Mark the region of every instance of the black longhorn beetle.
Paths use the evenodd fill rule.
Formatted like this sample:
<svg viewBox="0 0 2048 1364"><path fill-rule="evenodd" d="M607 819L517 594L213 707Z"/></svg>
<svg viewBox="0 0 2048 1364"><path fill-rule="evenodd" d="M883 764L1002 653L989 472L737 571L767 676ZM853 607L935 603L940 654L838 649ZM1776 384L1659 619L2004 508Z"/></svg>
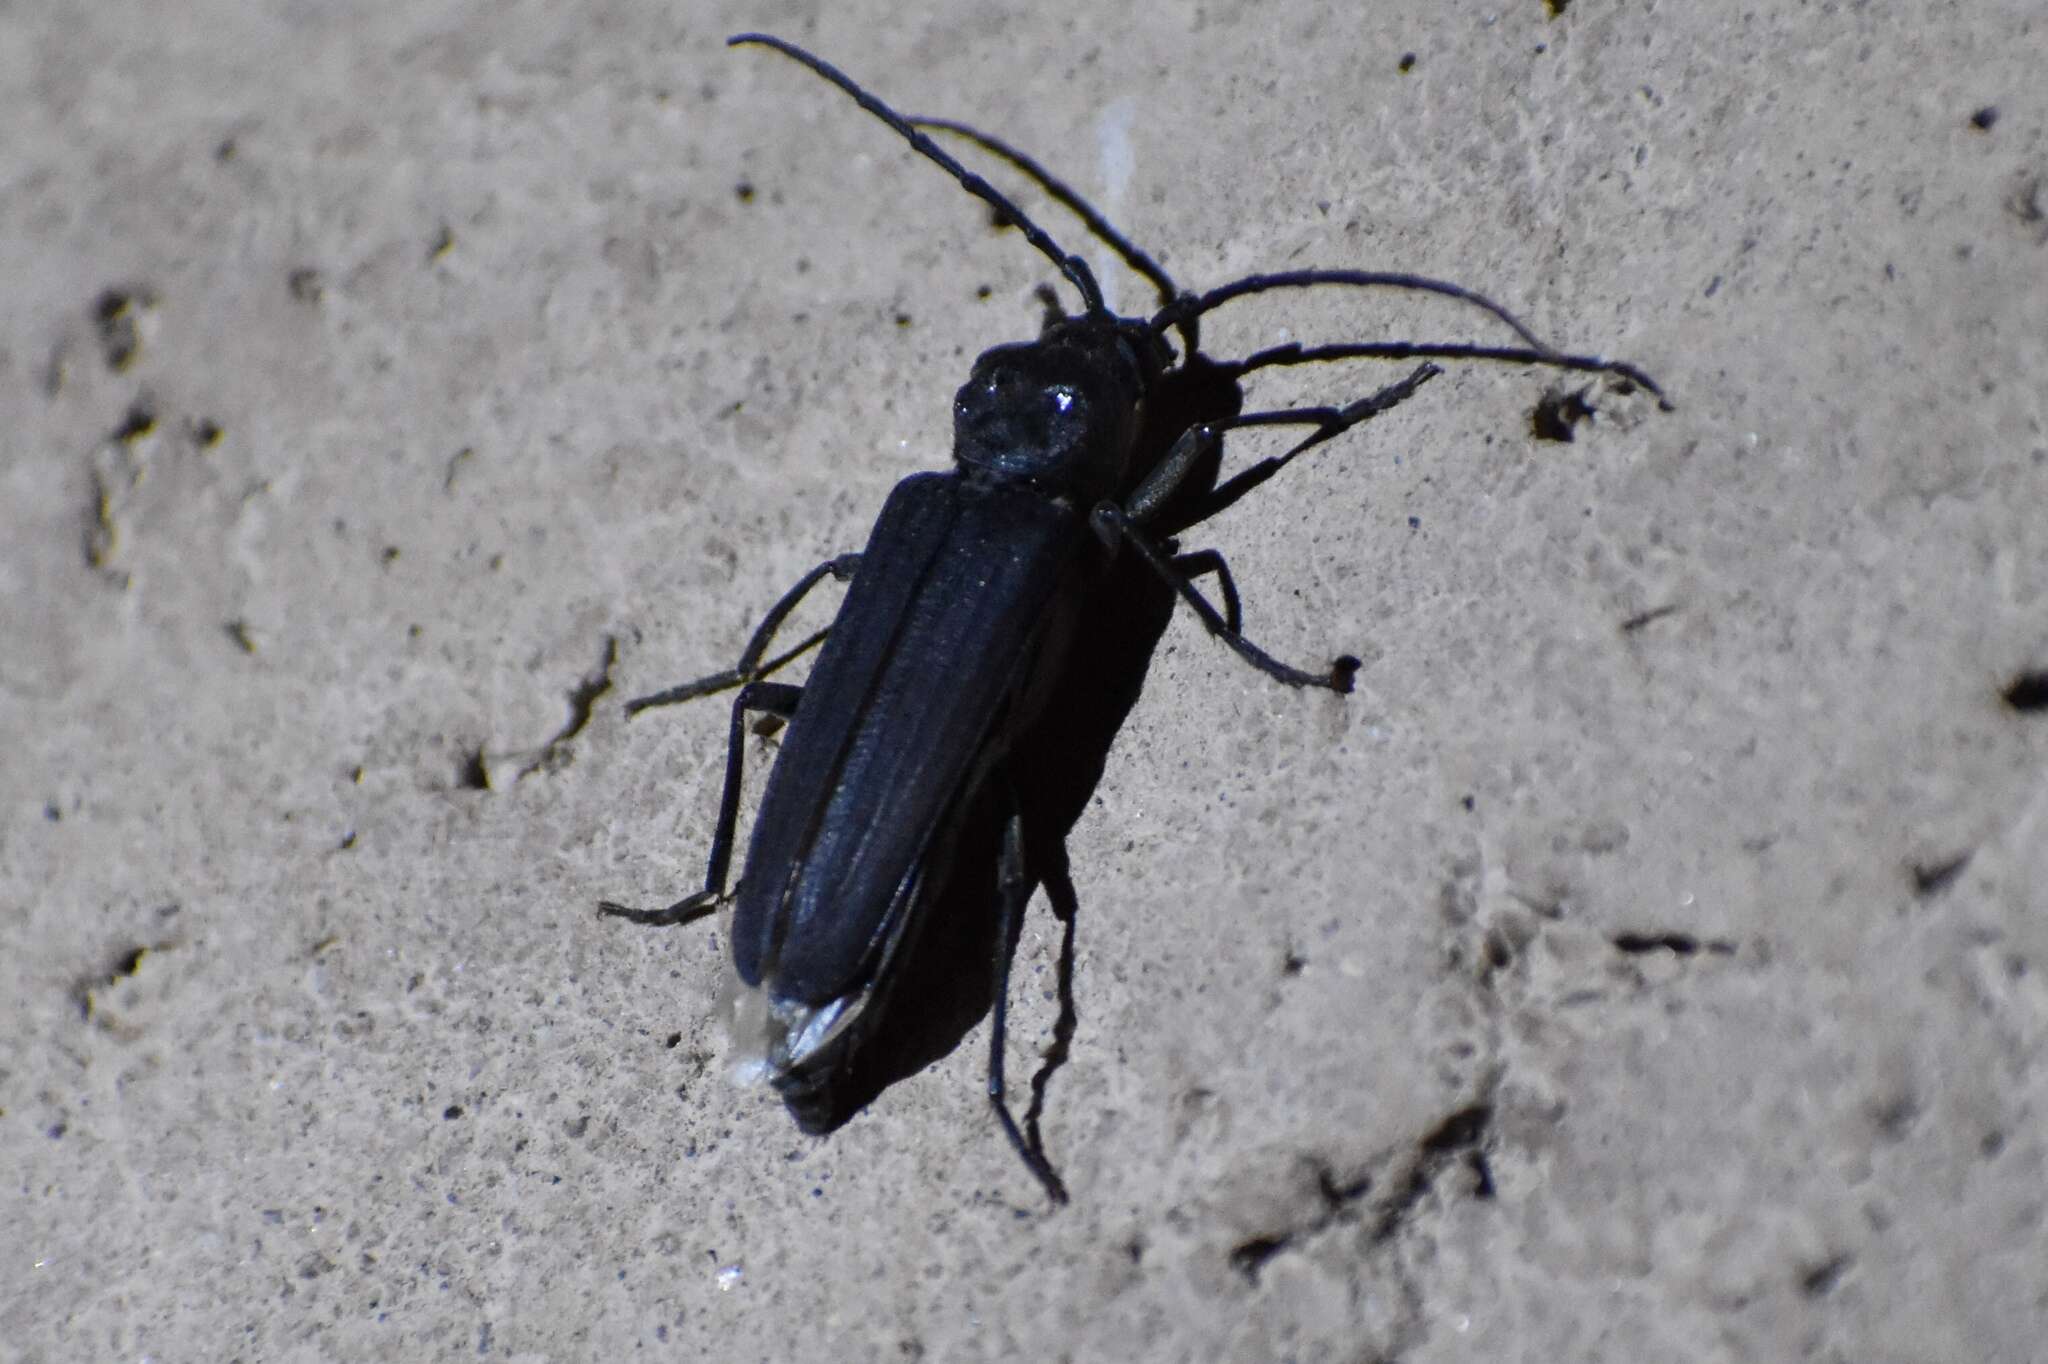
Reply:
<svg viewBox="0 0 2048 1364"><path fill-rule="evenodd" d="M1254 667L1286 685L1349 692L1356 658L1313 673L1280 663L1242 635L1237 588L1217 552L1180 553L1175 536L1228 508L1300 454L1408 398L1453 358L1606 373L1671 405L1648 375L1626 363L1553 350L1499 304L1457 285L1404 273L1315 269L1253 275L1198 295L1185 292L1076 194L1023 153L958 122L904 118L828 63L781 39L749 32L727 43L772 47L834 84L1017 229L1081 295L1082 312L1064 317L1052 303L1039 338L985 350L954 397L954 470L912 474L890 493L864 550L820 563L772 606L732 669L627 703L628 714L736 687L722 795L703 890L661 910L630 909L606 900L599 912L649 924L685 924L713 912L725 898L737 821L746 715L760 711L788 722L756 819L729 927L737 988L730 1015L746 1071L773 1084L805 1131L827 1131L847 1117L849 1077L869 1058L890 997L929 922L961 912L956 872L974 843L995 874L968 880L965 895L995 898L990 999L989 1098L1006 1137L1054 1203L1067 1197L1037 1134L1044 1070L1022 1129L1004 1101L1003 1066L1009 966L1024 908L1036 884L1046 884L1069 934L1062 955L1062 1022L1071 1032L1072 893L1062 905L1063 856L1030 821L1037 762L1072 727L1069 645L1097 630L1136 634L1136 678L1177 595L1213 634ZM1275 347L1229 363L1199 353L1198 319L1227 301L1267 291L1315 286L1400 289L1447 296L1490 314L1518 337L1517 346L1380 342ZM1028 177L1157 289L1163 306L1148 319L1115 316L1086 262L1065 252L1018 206L947 153L924 130L961 138ZM1240 378L1260 368L1360 358L1423 360L1404 378L1348 405L1243 413ZM1291 448L1217 484L1223 434L1255 426L1309 429ZM805 595L828 575L848 585L832 626L769 658L777 631ZM1160 607L1150 624L1125 632L1105 615L1150 594ZM822 643L804 686L767 680L778 669ZM1205 574L1217 579L1221 611L1192 582ZM1080 806L1071 797L1049 823L1071 823ZM1099 766L1120 711L1088 761Z"/></svg>

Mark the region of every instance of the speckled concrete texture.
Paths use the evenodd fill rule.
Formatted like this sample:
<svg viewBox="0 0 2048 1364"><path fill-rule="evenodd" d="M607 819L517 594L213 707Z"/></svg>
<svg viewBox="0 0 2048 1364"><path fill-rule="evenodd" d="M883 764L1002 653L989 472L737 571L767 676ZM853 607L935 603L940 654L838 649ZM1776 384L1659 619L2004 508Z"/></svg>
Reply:
<svg viewBox="0 0 2048 1364"><path fill-rule="evenodd" d="M1149 6L322 5L110 2L0 7L0 1356L55 1360L2038 1360L2048 1312L2048 395L2048 24L2031 0L1948 6L1162 4ZM1073 1055L1050 1082L1044 1136L1076 1199L1050 1215L985 1114L982 1030L822 1142L798 1134L772 1097L723 1083L715 927L656 934L596 918L600 896L657 902L697 883L715 809L727 709L716 701L626 720L621 700L730 663L760 612L811 563L857 545L894 480L946 461L949 396L979 349L1033 332L1046 264L837 94L783 59L720 46L745 27L809 44L909 111L965 117L1036 151L1192 286L1303 265L1414 269L1493 292L1557 342L1632 358L1669 384L1678 412L1602 388L1570 445L1531 436L1542 373L1468 366L1292 469L1196 538L1229 554L1255 638L1289 659L1363 658L1353 697L1289 693L1176 620L1069 849L1081 912ZM1204 332L1219 356L1293 339L1502 338L1451 303L1332 291L1232 304ZM1018 949L1013 1066L1027 1075L1051 1036L1057 927L1039 904ZM1353 399L1393 373L1363 364L1262 377L1261 406Z"/></svg>

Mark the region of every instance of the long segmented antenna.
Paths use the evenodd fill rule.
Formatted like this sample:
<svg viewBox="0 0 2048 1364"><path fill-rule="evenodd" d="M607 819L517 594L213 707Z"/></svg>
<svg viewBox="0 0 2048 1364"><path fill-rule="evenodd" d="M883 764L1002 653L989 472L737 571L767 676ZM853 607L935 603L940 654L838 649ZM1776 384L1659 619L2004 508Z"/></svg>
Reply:
<svg viewBox="0 0 2048 1364"><path fill-rule="evenodd" d="M1182 297L1182 290L1149 254L1139 247L1111 223L1083 197L1028 154L1001 139L957 120L912 116L907 120L914 126L956 135L1007 163L1040 187L1048 196L1074 214L1094 237L1106 245L1133 271L1152 283L1162 304L1169 304ZM1200 350L1198 317L1192 315L1175 324L1182 335L1185 353L1191 355Z"/></svg>
<svg viewBox="0 0 2048 1364"><path fill-rule="evenodd" d="M1091 234L1108 246L1129 268L1152 283L1162 304L1173 303L1182 291L1160 265L1105 218L1087 200L1026 153L995 136L956 120L912 115L907 121L913 126L953 134L1003 160L1037 184L1046 194L1078 217Z"/></svg>
<svg viewBox="0 0 2048 1364"><path fill-rule="evenodd" d="M1649 392L1658 399L1661 410L1672 411L1675 405L1651 377L1635 365L1598 356L1558 352L1549 348L1502 347L1455 343L1393 342L1341 343L1309 347L1289 342L1232 362L1216 362L1219 369L1234 378L1261 368L1354 359L1449 359L1537 365L1566 370L1612 374Z"/></svg>
<svg viewBox="0 0 2048 1364"><path fill-rule="evenodd" d="M1469 304L1496 317L1527 344L1527 349L1397 342L1325 346L1308 350L1286 345L1254 356L1234 367L1240 372L1264 366L1361 357L1479 359L1613 373L1643 387L1657 397L1664 411L1675 406L1652 379L1636 366L1599 357L1567 354L1547 344L1505 307L1479 293L1456 284L1408 273L1334 270L1302 270L1249 276L1198 295L1186 296L1166 305L1150 321L1151 330L1159 333L1240 297L1278 289L1331 285L1397 289L1436 294Z"/></svg>
<svg viewBox="0 0 2048 1364"><path fill-rule="evenodd" d="M769 47L802 64L849 95L863 109L886 124L907 140L913 149L948 172L967 191L986 202L1018 227L1028 242L1050 259L1079 291L1088 313L1099 315L1107 311L1099 285L1081 257L1068 254L1042 229L1037 226L1022 210L981 177L970 172L913 125L834 66L787 41L763 33L743 33L727 38L727 46L757 45Z"/></svg>

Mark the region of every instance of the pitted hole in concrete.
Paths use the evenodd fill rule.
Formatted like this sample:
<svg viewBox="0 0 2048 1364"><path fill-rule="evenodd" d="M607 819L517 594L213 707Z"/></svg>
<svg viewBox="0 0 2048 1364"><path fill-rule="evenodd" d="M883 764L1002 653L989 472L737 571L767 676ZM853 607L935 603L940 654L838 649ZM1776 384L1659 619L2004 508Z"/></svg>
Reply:
<svg viewBox="0 0 2048 1364"><path fill-rule="evenodd" d="M486 755L481 745L469 748L458 767L456 779L458 787L468 790L487 791L492 790Z"/></svg>
<svg viewBox="0 0 2048 1364"><path fill-rule="evenodd" d="M2030 670L2017 674L2001 692L2002 699L2014 710L2023 714L2034 714L2048 712L2048 670Z"/></svg>
<svg viewBox="0 0 2048 1364"><path fill-rule="evenodd" d="M1949 888L1969 865L1973 851L1965 851L1952 857L1929 863L1917 863L1910 869L1915 893L1923 898L1935 895Z"/></svg>

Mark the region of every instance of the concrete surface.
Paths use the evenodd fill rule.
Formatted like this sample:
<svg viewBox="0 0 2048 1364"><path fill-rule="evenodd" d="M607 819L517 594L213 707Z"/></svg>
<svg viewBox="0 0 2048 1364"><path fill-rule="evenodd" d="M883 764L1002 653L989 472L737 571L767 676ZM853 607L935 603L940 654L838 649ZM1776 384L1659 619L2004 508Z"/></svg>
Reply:
<svg viewBox="0 0 2048 1364"><path fill-rule="evenodd" d="M0 715L1 1353L11 1359L2034 1360L2047 1325L2048 719L2000 696L2048 658L2048 26L2031 0L1961 6L1447 5L1016 6L303 4L0 8ZM1042 263L816 80L719 38L753 26L809 43L909 110L968 117L1047 157L1193 286L1282 265L1401 266L1495 291L1552 338L1638 360L1673 388L1676 414L1613 395L1571 446L1528 437L1541 374L1466 368L1300 467L1216 524L1260 640L1289 658L1365 657L1355 697L1290 695L1177 621L1071 849L1082 914L1075 1055L1053 1081L1045 1135L1077 1202L1051 1216L984 1116L981 1033L822 1143L720 1076L715 932L637 933L593 916L599 895L659 899L699 877L720 771L720 703L624 721L617 701L730 661L755 617L805 565L857 543L893 480L946 459L948 395L979 348L1032 331ZM1495 336L1454 306L1348 294L1243 303L1210 328L1216 354L1299 337ZM1047 1039L1053 923L1036 913L1018 958L1018 1066ZM1353 397L1387 374L1273 374L1261 403ZM583 728L555 744L589 678L610 681Z"/></svg>

